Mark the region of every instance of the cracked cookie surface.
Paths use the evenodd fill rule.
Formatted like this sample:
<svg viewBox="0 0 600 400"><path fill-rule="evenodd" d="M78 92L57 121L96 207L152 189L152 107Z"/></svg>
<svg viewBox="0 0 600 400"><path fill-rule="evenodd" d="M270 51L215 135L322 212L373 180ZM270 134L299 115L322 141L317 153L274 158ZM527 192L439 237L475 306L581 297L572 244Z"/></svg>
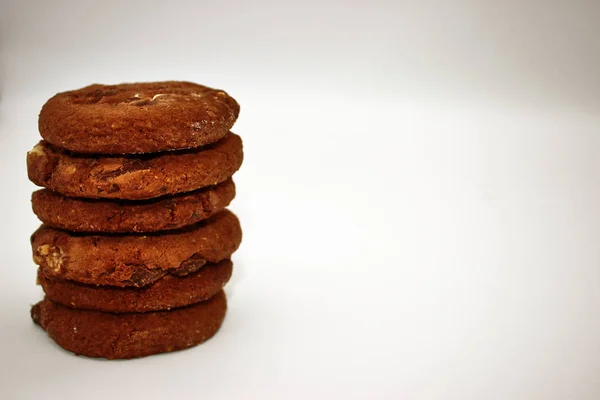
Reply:
<svg viewBox="0 0 600 400"><path fill-rule="evenodd" d="M239 104L225 92L189 82L168 81L166 82L130 83L111 85L95 84L76 90L59 93L47 101L40 112L38 124L41 136L53 145L79 153L95 153L118 154L148 153L199 147L216 141L225 136L239 115Z"/></svg>
<svg viewBox="0 0 600 400"><path fill-rule="evenodd" d="M224 292L220 292L210 299L187 307L166 311L116 314L99 311L81 310L64 306L54 302L47 298L32 307L31 316L34 322L42 327L59 346L78 355L111 359L127 359L184 349L197 345L209 339L218 331L225 317L227 306L227 302Z"/></svg>
<svg viewBox="0 0 600 400"><path fill-rule="evenodd" d="M140 200L193 191L205 187L218 184L230 178L241 166L243 159L243 151L241 137L231 133L217 142L197 149L136 156L83 156L63 151L43 141L34 147L27 155L28 178L37 185L42 186L67 196L89 198L101 198L135 200Z"/></svg>
<svg viewBox="0 0 600 400"><path fill-rule="evenodd" d="M38 190L32 194L32 206L34 212L42 222L50 226L76 232L105 232L109 233L128 232L151 232L176 229L189 225L210 217L225 208L235 196L235 187L234 182L230 179L223 183L188 193L172 196L142 201L102 200L67 197L47 189Z"/></svg>
<svg viewBox="0 0 600 400"><path fill-rule="evenodd" d="M183 276L198 270L207 263L229 259L232 253L239 247L242 237L241 227L236 216L228 210L223 210L209 219L179 230L144 234L77 234L42 225L31 237L33 259L47 277L72 280L80 283L123 287L130 286L141 287L149 284L168 274Z"/></svg>

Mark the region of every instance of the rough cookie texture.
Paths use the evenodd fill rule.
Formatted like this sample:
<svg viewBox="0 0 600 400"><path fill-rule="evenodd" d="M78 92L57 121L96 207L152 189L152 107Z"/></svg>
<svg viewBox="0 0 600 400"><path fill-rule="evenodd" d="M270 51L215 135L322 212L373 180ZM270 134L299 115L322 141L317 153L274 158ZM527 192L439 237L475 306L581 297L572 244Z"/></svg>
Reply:
<svg viewBox="0 0 600 400"><path fill-rule="evenodd" d="M52 279L45 276L41 269L38 269L38 281L49 299L57 303L71 307L81 309L96 310L116 313L156 311L182 307L207 300L219 292L228 281L232 272L232 262L228 259L215 264L207 264L198 271L183 277L168 275L142 288L121 288L109 286L86 285L71 281L59 279Z"/></svg>
<svg viewBox="0 0 600 400"><path fill-rule="evenodd" d="M31 237L34 262L39 265L46 277L67 279L87 284L142 287L168 274L184 275L196 271L208 262L217 262L229 258L241 242L242 234L238 219L234 214L227 210L223 210L209 219L176 231L145 234L123 234L101 235L71 233L42 225Z"/></svg>
<svg viewBox="0 0 600 400"><path fill-rule="evenodd" d="M42 137L56 146L76 152L115 154L147 153L198 147L214 142L225 136L239 115L239 106L236 101L224 92L193 83L172 81L168 82L134 83L107 85L94 84L81 89L57 94L46 102L39 115L39 130Z"/></svg>
<svg viewBox="0 0 600 400"><path fill-rule="evenodd" d="M111 359L127 359L184 349L200 344L214 335L219 329L225 317L227 305L225 295L222 291L209 300L191 306L168 311L140 313L113 314L100 311L79 310L55 303L47 298L32 307L31 314L33 321L42 327L59 346L78 355Z"/></svg>
<svg viewBox="0 0 600 400"><path fill-rule="evenodd" d="M232 180L228 180L223 183L193 192L174 196L142 201L108 200L100 200L66 197L58 193L45 189L34 192L32 196L33 211L41 221L50 226L77 232L151 232L176 229L192 224L209 217L224 209L235 196L235 186Z"/></svg>
<svg viewBox="0 0 600 400"><path fill-rule="evenodd" d="M90 157L76 155L59 149L42 141L27 154L27 163L29 179L36 184L68 196L90 198L102 198L135 200L155 198L166 195L193 191L211 185L215 185L228 179L240 168L243 158L242 142L239 136L231 133L216 143L197 149L156 154L122 157L114 156Z"/></svg>

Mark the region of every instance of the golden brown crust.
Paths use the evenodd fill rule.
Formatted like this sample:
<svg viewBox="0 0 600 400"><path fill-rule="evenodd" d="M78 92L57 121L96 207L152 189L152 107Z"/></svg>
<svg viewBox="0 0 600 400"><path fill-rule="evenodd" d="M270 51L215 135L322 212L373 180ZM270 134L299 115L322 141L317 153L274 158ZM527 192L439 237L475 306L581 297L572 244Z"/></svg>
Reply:
<svg viewBox="0 0 600 400"><path fill-rule="evenodd" d="M216 143L194 150L125 157L100 156L94 157L78 156L63 151L42 141L27 154L27 163L29 179L36 184L71 197L120 199L136 200L147 199L173 194L188 192L223 182L232 176L239 168L243 160L242 140L236 135L231 133Z"/></svg>
<svg viewBox="0 0 600 400"><path fill-rule="evenodd" d="M183 307L206 300L217 294L229 280L232 272L232 261L224 260L218 263L205 265L198 271L183 277L168 275L142 288L87 285L67 280L47 278L39 268L38 272L38 281L49 299L57 303L70 307L81 309L120 313L157 311Z"/></svg>
<svg viewBox="0 0 600 400"><path fill-rule="evenodd" d="M189 225L210 217L225 208L235 196L235 186L232 180L228 180L218 185L209 187L192 192L173 196L143 201L101 200L67 197L47 189L38 190L32 194L32 201L33 211L41 221L50 226L76 232L105 232L109 233L130 232L151 232L176 229Z"/></svg>
<svg viewBox="0 0 600 400"><path fill-rule="evenodd" d="M169 273L180 275L194 272L208 262L217 262L229 258L238 247L241 241L242 233L237 217L228 210L224 210L209 219L176 231L153 233L143 236L139 234L117 234L109 235L75 234L42 225L31 237L34 262L39 265L46 276L53 278L67 279L87 284L109 285L122 287L127 286L141 287L153 282Z"/></svg>
<svg viewBox="0 0 600 400"><path fill-rule="evenodd" d="M188 82L167 81L167 82L129 83L114 85L95 84L76 90L59 93L47 101L40 112L38 125L41 136L53 145L79 153L130 154L137 153L147 153L198 147L214 142L225 136L239 115L239 104L225 92Z"/></svg>
<svg viewBox="0 0 600 400"><path fill-rule="evenodd" d="M42 327L59 346L78 355L111 359L127 359L184 349L197 345L207 340L217 332L225 317L227 306L225 295L222 291L209 300L187 307L173 310L144 313L113 314L100 311L79 310L55 303L47 298L32 307L31 314L33 321Z"/></svg>

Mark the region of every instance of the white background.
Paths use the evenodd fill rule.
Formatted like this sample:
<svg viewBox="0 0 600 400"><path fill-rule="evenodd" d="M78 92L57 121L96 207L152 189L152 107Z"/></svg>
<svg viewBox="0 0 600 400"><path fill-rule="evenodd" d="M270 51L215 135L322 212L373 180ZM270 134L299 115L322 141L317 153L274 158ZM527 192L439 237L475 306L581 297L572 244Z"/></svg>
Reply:
<svg viewBox="0 0 600 400"><path fill-rule="evenodd" d="M6 399L224 398L257 399L599 399L600 395L600 2L592 0L538 1L217 1L0 1L0 166L1 170L0 397ZM234 130L245 139L245 164L236 177L239 195L231 207L243 221L244 243L235 257L234 277L227 289L231 308L220 333L207 343L192 350L131 361L108 362L77 357L59 349L29 318L29 307L41 297L28 240L38 223L29 206L32 185L26 177L25 154L38 141L37 115L44 101L57 92L91 84L169 79L190 80L225 89L239 101L243 110Z"/></svg>

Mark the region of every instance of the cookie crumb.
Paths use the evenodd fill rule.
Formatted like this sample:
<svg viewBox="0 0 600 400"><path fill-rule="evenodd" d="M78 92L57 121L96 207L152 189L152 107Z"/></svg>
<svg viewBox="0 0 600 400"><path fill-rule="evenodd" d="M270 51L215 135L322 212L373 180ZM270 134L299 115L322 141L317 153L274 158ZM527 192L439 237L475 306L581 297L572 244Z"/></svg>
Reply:
<svg viewBox="0 0 600 400"><path fill-rule="evenodd" d="M28 152L29 155L44 156L45 154L45 153L42 146L38 144L33 149Z"/></svg>

